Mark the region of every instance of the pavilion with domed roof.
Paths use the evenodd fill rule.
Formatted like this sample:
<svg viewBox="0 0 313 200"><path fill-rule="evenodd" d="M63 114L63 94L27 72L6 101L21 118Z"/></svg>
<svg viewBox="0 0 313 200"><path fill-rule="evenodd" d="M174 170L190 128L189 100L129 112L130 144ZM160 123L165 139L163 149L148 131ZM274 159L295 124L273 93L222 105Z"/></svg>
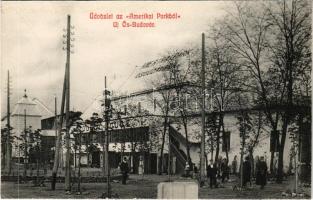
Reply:
<svg viewBox="0 0 313 200"><path fill-rule="evenodd" d="M10 126L14 129L11 131L11 135L19 137L23 134L24 130L30 128L34 131L34 130L41 129L41 120L45 118L50 117L54 115L39 99L35 98L30 98L27 94L25 88L25 92L22 98L19 99L17 103L15 103L14 107L10 115ZM19 154L18 149L13 143L12 156L14 158L21 157L21 151ZM4 116L1 121L2 127L4 127L7 123L7 116ZM14 143L18 142L15 138Z"/></svg>

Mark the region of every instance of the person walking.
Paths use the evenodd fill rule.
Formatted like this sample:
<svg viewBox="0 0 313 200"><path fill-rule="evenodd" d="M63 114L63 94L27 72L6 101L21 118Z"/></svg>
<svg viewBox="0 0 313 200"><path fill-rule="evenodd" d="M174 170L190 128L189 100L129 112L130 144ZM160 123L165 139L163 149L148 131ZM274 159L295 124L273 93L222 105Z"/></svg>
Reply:
<svg viewBox="0 0 313 200"><path fill-rule="evenodd" d="M221 178L222 171L221 168L222 163L223 159L222 161L222 156L219 156L217 161L215 163L217 170L217 177L220 178Z"/></svg>
<svg viewBox="0 0 313 200"><path fill-rule="evenodd" d="M248 155L246 158L245 156L245 160L243 164L243 187L245 187L248 181L249 182L250 182L251 176L251 164L249 160L249 159Z"/></svg>
<svg viewBox="0 0 313 200"><path fill-rule="evenodd" d="M257 164L256 171L256 185L260 185L261 187L262 190L266 184L267 180L267 165L265 161L264 162L264 157L262 156L261 155L259 163Z"/></svg>
<svg viewBox="0 0 313 200"><path fill-rule="evenodd" d="M254 174L253 175L256 179L257 173L257 171L258 165L260 161L259 155L258 157L257 155L255 158L254 170Z"/></svg>
<svg viewBox="0 0 313 200"><path fill-rule="evenodd" d="M127 162L127 158L125 156L124 158L120 165L120 169L122 173L122 184L124 184L125 186L127 178L128 177L129 167Z"/></svg>
<svg viewBox="0 0 313 200"><path fill-rule="evenodd" d="M194 163L193 172L193 178L198 179L198 169L196 165Z"/></svg>
<svg viewBox="0 0 313 200"><path fill-rule="evenodd" d="M277 177L278 171L278 152L276 152L274 153L273 166L273 173L272 178Z"/></svg>
<svg viewBox="0 0 313 200"><path fill-rule="evenodd" d="M190 166L188 161L186 161L185 168L185 177L190 177Z"/></svg>
<svg viewBox="0 0 313 200"><path fill-rule="evenodd" d="M139 162L138 173L139 175L143 175L144 173L144 163L143 156L140 156L139 158Z"/></svg>
<svg viewBox="0 0 313 200"><path fill-rule="evenodd" d="M222 178L222 183L224 183L225 179L226 177L228 181L229 179L229 171L227 163L227 159L225 158L224 158L221 164Z"/></svg>
<svg viewBox="0 0 313 200"><path fill-rule="evenodd" d="M235 175L237 175L237 165L238 167L237 159L237 155L235 155L232 162L232 173Z"/></svg>
<svg viewBox="0 0 313 200"><path fill-rule="evenodd" d="M210 187L212 190L213 184L216 189L217 187L217 179L216 181L217 173L217 169L216 164L213 164L213 160L210 160L210 163L207 168L207 177L209 178L210 182Z"/></svg>

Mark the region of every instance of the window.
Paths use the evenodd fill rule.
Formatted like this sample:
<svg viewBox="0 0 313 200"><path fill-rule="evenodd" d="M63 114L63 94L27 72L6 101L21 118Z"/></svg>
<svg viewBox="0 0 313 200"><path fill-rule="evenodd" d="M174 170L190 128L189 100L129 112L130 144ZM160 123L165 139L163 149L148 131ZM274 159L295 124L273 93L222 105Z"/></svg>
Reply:
<svg viewBox="0 0 313 200"><path fill-rule="evenodd" d="M270 151L273 152L278 152L279 142L279 131L271 131L270 142Z"/></svg>
<svg viewBox="0 0 313 200"><path fill-rule="evenodd" d="M223 152L226 152L226 149L228 153L229 152L230 146L230 131L225 131L224 134L225 135L221 138L223 138L222 149Z"/></svg>

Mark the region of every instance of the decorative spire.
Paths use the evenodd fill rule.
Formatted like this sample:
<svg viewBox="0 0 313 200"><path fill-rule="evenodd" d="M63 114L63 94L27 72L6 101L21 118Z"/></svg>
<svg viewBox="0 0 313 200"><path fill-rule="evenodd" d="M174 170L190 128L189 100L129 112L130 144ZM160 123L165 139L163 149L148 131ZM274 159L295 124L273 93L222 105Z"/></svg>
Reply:
<svg viewBox="0 0 313 200"><path fill-rule="evenodd" d="M24 95L23 97L27 98L26 89L24 89L25 94Z"/></svg>

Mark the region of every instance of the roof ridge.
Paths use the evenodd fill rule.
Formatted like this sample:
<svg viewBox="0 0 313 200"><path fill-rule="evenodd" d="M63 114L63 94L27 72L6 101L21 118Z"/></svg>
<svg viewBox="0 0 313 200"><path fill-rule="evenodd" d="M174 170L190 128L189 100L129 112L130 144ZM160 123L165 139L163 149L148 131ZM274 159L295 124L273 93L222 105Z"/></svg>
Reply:
<svg viewBox="0 0 313 200"><path fill-rule="evenodd" d="M47 111L51 114L53 114L53 113L42 101L35 97L31 100L33 101L37 100L38 103Z"/></svg>

